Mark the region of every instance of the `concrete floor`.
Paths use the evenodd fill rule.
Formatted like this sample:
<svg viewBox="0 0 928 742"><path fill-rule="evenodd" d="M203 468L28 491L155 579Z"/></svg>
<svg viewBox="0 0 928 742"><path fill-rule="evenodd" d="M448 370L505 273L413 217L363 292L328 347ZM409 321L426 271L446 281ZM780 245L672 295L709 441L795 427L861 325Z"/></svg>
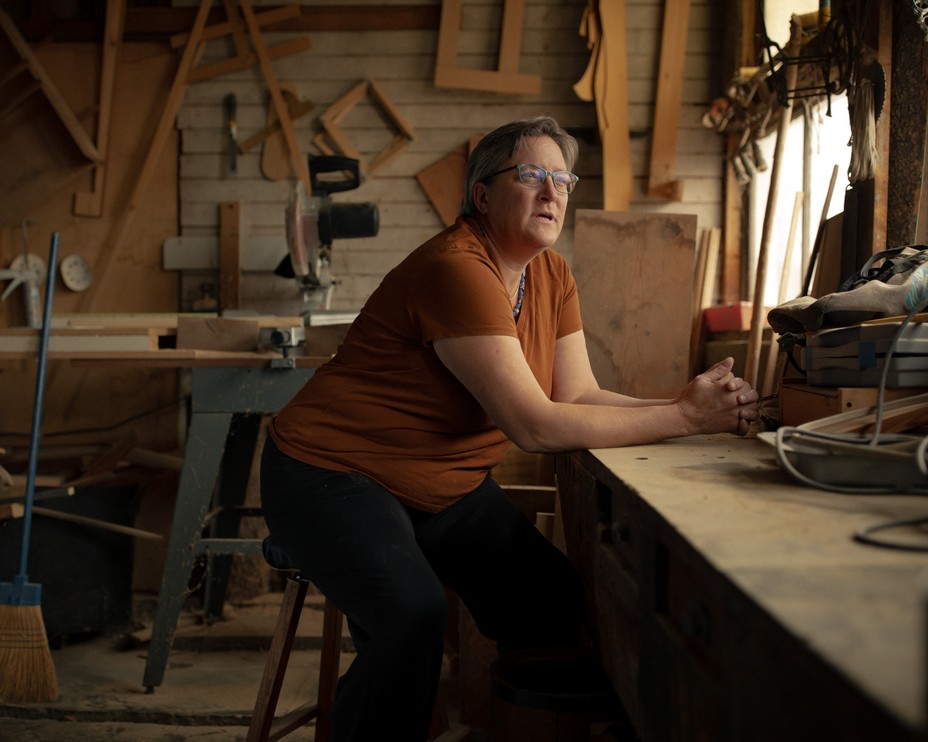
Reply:
<svg viewBox="0 0 928 742"><path fill-rule="evenodd" d="M98 636L52 649L60 696L48 704L0 705L0 741L5 742L175 742L191 741L244 742L280 604L280 593L270 593L240 606L226 607L223 620L208 627L191 614L182 613L162 685L149 694L141 684L146 660L147 628L128 635ZM307 596L277 711L282 713L316 697L323 611L320 596ZM464 727L458 724L460 695L456 675L448 669L456 663L447 660L440 695L452 727L448 737L458 742L488 742L486 731ZM606 725L591 737L591 742L638 742L632 728ZM312 723L286 736L288 742L309 742L315 739ZM346 629L341 662L344 670L353 657Z"/></svg>
<svg viewBox="0 0 928 742"><path fill-rule="evenodd" d="M266 642L273 632L280 595L263 596L250 605L227 609L226 619L207 628L188 615L183 615L162 685L149 694L142 685L146 648L122 636L99 637L74 642L52 650L60 695L55 702L14 706L0 704L0 740L15 742L82 742L112 740L119 742L163 742L200 739L233 742L245 739L264 665ZM315 697L319 662L318 639L321 634L321 607L310 604L304 611L278 707L282 712ZM311 724L286 738L295 742L314 740ZM344 652L341 662L350 663L351 652Z"/></svg>

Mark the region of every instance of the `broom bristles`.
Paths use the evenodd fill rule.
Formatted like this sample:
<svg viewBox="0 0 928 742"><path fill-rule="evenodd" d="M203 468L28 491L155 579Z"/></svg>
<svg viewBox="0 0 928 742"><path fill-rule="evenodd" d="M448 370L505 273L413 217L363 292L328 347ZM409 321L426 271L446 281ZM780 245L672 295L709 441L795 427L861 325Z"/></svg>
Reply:
<svg viewBox="0 0 928 742"><path fill-rule="evenodd" d="M0 701L8 703L36 703L52 701L58 697L57 678L49 647L40 605L0 605Z"/></svg>

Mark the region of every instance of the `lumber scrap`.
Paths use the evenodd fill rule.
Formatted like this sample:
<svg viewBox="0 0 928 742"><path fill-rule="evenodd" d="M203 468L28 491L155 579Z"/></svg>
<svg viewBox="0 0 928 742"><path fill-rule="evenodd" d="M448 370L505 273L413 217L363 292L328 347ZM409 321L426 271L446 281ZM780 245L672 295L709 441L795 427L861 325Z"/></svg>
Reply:
<svg viewBox="0 0 928 742"><path fill-rule="evenodd" d="M696 217L692 215L655 214L578 209L576 213L573 267L584 316L584 330L592 368L601 387L624 394L646 398L668 398L676 396L690 379L690 342L693 306L696 229ZM661 271L653 270L658 263Z"/></svg>

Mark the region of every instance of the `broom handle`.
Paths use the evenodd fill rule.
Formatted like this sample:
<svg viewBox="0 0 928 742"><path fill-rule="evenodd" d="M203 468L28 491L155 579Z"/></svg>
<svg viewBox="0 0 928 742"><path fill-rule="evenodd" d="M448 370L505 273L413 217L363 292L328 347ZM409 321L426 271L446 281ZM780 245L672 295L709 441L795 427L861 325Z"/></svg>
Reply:
<svg viewBox="0 0 928 742"><path fill-rule="evenodd" d="M59 232L54 232L51 238L42 325L40 331L38 363L26 486L23 521L23 533L20 562L19 578L26 581L34 496L36 477L46 370L49 336L59 240Z"/></svg>

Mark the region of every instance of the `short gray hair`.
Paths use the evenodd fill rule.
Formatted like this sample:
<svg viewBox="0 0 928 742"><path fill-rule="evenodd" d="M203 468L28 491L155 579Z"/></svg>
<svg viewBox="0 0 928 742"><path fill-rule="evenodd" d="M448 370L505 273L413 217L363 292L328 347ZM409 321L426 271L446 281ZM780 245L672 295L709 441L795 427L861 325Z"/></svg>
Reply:
<svg viewBox="0 0 928 742"><path fill-rule="evenodd" d="M578 155L578 145L574 137L561 128L555 119L547 116L538 116L528 119L518 120L502 126L484 136L479 142L469 157L466 170L465 191L461 206L461 216L468 216L474 213L476 209L473 199L473 186L501 168L503 163L511 157L525 139L544 136L552 139L562 152L567 169L572 170Z"/></svg>

